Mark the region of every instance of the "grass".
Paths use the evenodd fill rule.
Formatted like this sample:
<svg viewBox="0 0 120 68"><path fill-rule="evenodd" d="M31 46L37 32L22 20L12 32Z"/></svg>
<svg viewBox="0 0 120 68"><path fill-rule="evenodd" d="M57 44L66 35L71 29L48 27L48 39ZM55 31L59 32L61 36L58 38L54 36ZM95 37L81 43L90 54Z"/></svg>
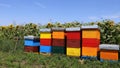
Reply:
<svg viewBox="0 0 120 68"><path fill-rule="evenodd" d="M86 68L119 68L120 66L120 62L116 63L112 63L105 61L106 62L101 62L97 60L91 59L93 60L80 60L79 58L73 57L69 57L65 55L55 54L51 56L46 56L38 54L32 53L24 53L23 48L24 47L23 42L22 40L17 42L18 41L10 40L0 40L0 68L81 68L79 67Z"/></svg>

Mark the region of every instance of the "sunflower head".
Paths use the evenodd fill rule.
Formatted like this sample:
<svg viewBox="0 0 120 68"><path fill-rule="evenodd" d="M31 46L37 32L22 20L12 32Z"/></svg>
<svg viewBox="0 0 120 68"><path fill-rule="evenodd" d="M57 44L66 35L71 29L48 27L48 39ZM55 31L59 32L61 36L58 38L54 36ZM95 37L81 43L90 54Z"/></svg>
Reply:
<svg viewBox="0 0 120 68"><path fill-rule="evenodd" d="M11 23L11 25L9 25L9 29L12 29L14 27Z"/></svg>

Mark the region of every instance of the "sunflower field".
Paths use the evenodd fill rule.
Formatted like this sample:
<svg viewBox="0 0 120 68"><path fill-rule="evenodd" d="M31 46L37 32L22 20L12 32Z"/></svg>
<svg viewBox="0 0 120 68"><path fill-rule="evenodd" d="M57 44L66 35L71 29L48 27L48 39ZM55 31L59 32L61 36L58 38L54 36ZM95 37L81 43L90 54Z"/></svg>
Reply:
<svg viewBox="0 0 120 68"><path fill-rule="evenodd" d="M31 23L23 25L11 25L13 24L6 26L0 26L0 68L78 68L82 67L87 68L112 68L119 68L120 64L120 63L114 63L104 62L102 63L97 60L93 59L94 60L80 60L79 58L69 57L68 57L64 55L60 55L46 56L30 53L28 54L24 53L23 48L24 50L24 36L29 35L39 36L39 29L44 28L61 27L67 28L68 27L81 27L83 25L92 25L97 24L99 26L101 34L101 45L102 43L109 44L119 44L120 46L120 23L115 23L114 21L110 20L105 20L97 22L81 23L77 21L73 22L70 22L62 24L59 22L54 22L56 23L51 22L45 25L39 25Z"/></svg>

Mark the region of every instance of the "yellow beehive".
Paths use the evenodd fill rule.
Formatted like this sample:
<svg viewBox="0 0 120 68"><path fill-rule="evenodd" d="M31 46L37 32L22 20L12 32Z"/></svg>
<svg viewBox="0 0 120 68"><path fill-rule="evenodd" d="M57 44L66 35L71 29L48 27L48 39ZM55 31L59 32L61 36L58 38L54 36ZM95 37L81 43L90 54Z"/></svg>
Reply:
<svg viewBox="0 0 120 68"><path fill-rule="evenodd" d="M53 31L52 36L52 38L57 39L64 39L65 37L64 38L65 34L62 30L61 32L57 31Z"/></svg>
<svg viewBox="0 0 120 68"><path fill-rule="evenodd" d="M95 38L100 39L100 31L98 30L83 30L82 33L82 38Z"/></svg>
<svg viewBox="0 0 120 68"><path fill-rule="evenodd" d="M80 48L67 48L67 55L70 56L78 56L78 58L81 54L79 53L81 53Z"/></svg>
<svg viewBox="0 0 120 68"><path fill-rule="evenodd" d="M96 57L97 55L98 50L99 52L99 48L95 47L94 48L92 47L82 47L82 56L87 56Z"/></svg>
<svg viewBox="0 0 120 68"><path fill-rule="evenodd" d="M40 38L45 39L50 39L51 37L51 33L49 32L41 32L40 34Z"/></svg>

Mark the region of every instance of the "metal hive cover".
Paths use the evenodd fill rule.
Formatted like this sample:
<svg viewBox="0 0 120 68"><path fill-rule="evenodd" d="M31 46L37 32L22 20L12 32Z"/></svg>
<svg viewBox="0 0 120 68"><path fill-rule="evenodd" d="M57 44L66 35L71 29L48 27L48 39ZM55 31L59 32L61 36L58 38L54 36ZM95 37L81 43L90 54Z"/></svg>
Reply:
<svg viewBox="0 0 120 68"><path fill-rule="evenodd" d="M101 49L110 50L119 50L119 45L111 44L102 44L98 47Z"/></svg>
<svg viewBox="0 0 120 68"><path fill-rule="evenodd" d="M99 29L98 25L90 25L88 26L81 26L82 29Z"/></svg>
<svg viewBox="0 0 120 68"><path fill-rule="evenodd" d="M73 27L71 28L66 28L66 31L80 31L81 30L80 27L74 27L76 28Z"/></svg>
<svg viewBox="0 0 120 68"><path fill-rule="evenodd" d="M24 36L24 39L29 39L33 40L34 39L38 39L39 37L31 35L27 35L29 36Z"/></svg>
<svg viewBox="0 0 120 68"><path fill-rule="evenodd" d="M64 28L52 28L53 31L64 31L66 29Z"/></svg>
<svg viewBox="0 0 120 68"><path fill-rule="evenodd" d="M40 32L51 32L51 29L40 29Z"/></svg>

